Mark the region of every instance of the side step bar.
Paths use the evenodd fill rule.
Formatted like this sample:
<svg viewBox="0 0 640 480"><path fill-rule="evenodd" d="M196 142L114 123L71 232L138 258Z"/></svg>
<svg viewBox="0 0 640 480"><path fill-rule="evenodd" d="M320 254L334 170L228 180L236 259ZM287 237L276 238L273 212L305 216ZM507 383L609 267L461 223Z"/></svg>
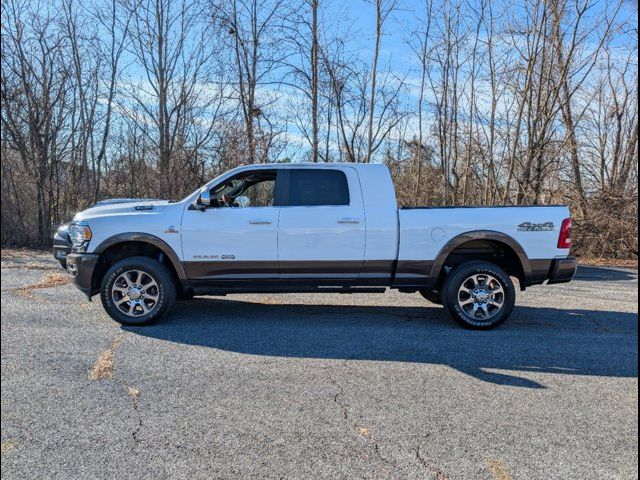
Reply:
<svg viewBox="0 0 640 480"><path fill-rule="evenodd" d="M262 288L250 287L237 287L227 288L205 287L194 287L193 290L194 295L201 295L222 296L230 294L270 294L307 293L330 293L347 294L370 293L385 293L386 289L381 287L377 288L365 287L361 288L355 287L286 287L271 288L267 287Z"/></svg>

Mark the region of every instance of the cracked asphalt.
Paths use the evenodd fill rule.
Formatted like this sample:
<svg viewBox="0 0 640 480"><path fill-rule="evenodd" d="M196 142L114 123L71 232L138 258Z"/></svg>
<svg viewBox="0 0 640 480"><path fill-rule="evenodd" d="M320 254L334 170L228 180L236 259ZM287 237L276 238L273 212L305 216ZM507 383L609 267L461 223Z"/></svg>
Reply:
<svg viewBox="0 0 640 480"><path fill-rule="evenodd" d="M464 331L420 296L390 292L385 295L249 295L199 298L177 304L169 318L154 327L124 328L108 318L97 299L88 304L81 293L55 275L63 272L46 253L2 258L1 375L2 478L100 478L471 479L638 479L638 271L615 268L582 268L572 284L532 288L521 294L512 318L501 328L488 332Z"/></svg>

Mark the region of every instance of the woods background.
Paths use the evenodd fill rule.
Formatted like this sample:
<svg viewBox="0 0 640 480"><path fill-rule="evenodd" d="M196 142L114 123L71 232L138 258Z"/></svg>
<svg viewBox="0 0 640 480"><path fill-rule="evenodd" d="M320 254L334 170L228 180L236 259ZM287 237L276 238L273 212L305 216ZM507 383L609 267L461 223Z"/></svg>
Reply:
<svg viewBox="0 0 640 480"><path fill-rule="evenodd" d="M2 0L1 57L2 246L47 247L56 227L99 199L111 197L181 198L223 171L240 164L295 161L330 162L384 162L391 168L401 205L570 204L575 220L575 252L586 257L638 258L638 50L637 2L584 0L349 0L59 0L42 1Z"/></svg>

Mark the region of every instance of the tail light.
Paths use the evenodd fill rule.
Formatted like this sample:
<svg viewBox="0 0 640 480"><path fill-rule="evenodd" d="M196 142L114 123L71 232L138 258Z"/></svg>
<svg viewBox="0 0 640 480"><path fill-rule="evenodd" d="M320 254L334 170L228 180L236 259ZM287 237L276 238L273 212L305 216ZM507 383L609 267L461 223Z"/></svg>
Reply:
<svg viewBox="0 0 640 480"><path fill-rule="evenodd" d="M561 226L559 240L557 245L559 249L570 249L572 245L572 218L568 218L563 221Z"/></svg>

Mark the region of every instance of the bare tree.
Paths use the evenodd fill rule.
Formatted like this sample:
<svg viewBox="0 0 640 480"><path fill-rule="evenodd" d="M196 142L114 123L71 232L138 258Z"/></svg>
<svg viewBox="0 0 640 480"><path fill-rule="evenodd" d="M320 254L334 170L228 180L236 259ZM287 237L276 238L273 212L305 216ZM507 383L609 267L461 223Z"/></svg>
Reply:
<svg viewBox="0 0 640 480"><path fill-rule="evenodd" d="M312 13L312 25L311 67L312 72L311 85L312 143L312 162L318 162L319 152L319 137L318 114L318 96L319 74L319 64L318 57L319 53L318 16L318 0L309 0Z"/></svg>
<svg viewBox="0 0 640 480"><path fill-rule="evenodd" d="M203 88L208 83L216 84L212 72L215 39L208 16L211 7L201 2L182 0L138 0L131 5L129 13L132 18L130 41L132 53L144 72L144 78L131 77L128 82L126 100L134 102L138 109L133 109L130 103L121 103L121 109L129 113L129 119L137 123L143 133L153 142L158 154L158 189L166 195L176 194L175 176L171 172L175 167L193 159L196 152L211 138L221 99L219 89ZM192 123L194 108L202 114L199 125ZM191 127L200 127L201 134L196 138L188 135ZM148 129L148 125L153 125L153 130Z"/></svg>
<svg viewBox="0 0 640 480"><path fill-rule="evenodd" d="M2 199L1 244L47 246L54 226L102 196L180 196L224 170L240 164L307 159L314 161L383 162L389 166L401 204L569 204L575 217L577 254L637 257L638 169L637 10L622 0L606 3L591 0L520 0L513 4L488 0L422 0L417 12L424 20L404 42L412 49L404 64L386 56L383 45L399 0L367 0L376 15L370 56L349 19L347 2L336 16L336 2L313 0L115 0L36 2L9 0L2 7L1 111Z"/></svg>
<svg viewBox="0 0 640 480"><path fill-rule="evenodd" d="M236 74L234 85L238 98L247 140L247 163L266 162L266 155L264 151L259 153L257 148L259 144L267 145L271 144L272 139L260 139L260 120L266 123L269 131L273 131L266 115L266 109L271 100L259 98L258 88L275 84L270 76L278 68L282 66L287 55L277 47L278 39L282 37L282 23L287 16L284 10L285 0L231 0L219 12L219 22L232 40L230 45Z"/></svg>
<svg viewBox="0 0 640 480"><path fill-rule="evenodd" d="M63 0L64 27L72 61L72 70L74 78L74 111L72 156L78 157L72 160L73 165L80 165L86 191L91 193L89 200L94 203L100 196L101 180L112 123L114 101L121 72L121 60L128 37L131 16L127 15L118 0L112 0L86 15L86 9L82 9L72 0Z"/></svg>
<svg viewBox="0 0 640 480"><path fill-rule="evenodd" d="M424 145L424 113L427 73L430 67L431 45L431 30L433 15L433 0L424 0L424 13L425 15L422 30L415 32L416 41L409 44L419 61L420 73L420 79L417 110L418 124L417 145L415 149L415 167L416 173L415 184L414 201L417 206L420 198L420 188L422 184L422 173Z"/></svg>
<svg viewBox="0 0 640 480"><path fill-rule="evenodd" d="M291 109L296 125L309 143L311 148L310 155L311 161L315 163L321 159L327 161L326 147L322 155L320 151L320 95L321 81L319 16L320 0L302 0L298 11L292 11L288 20L282 24L286 32L286 42L289 46L291 51L283 60L283 65L286 70L280 81L282 86L291 90L294 94L291 103ZM296 92L302 95L309 104L309 108L302 107ZM331 108L328 104L324 108Z"/></svg>
<svg viewBox="0 0 640 480"><path fill-rule="evenodd" d="M397 7L397 0L368 0L366 2L375 4L376 13L375 38L370 80L368 123L367 151L365 161L369 163L374 152L374 122L376 103L378 66L381 42L385 23L391 14Z"/></svg>
<svg viewBox="0 0 640 480"><path fill-rule="evenodd" d="M434 55L433 61L437 66L435 72L428 71L427 77L435 100L435 115L442 184L442 197L444 204L450 203L457 186L459 176L457 169L460 136L459 135L458 109L459 93L458 77L462 68L461 51L461 29L460 4L449 3L440 7L441 20L438 25L439 44L433 49Z"/></svg>
<svg viewBox="0 0 640 480"><path fill-rule="evenodd" d="M1 102L2 140L19 155L23 168L32 175L35 189L37 216L37 229L34 243L39 246L47 246L50 240L52 228L56 176L61 158L70 141L67 130L70 80L71 70L67 62L65 41L54 21L56 12L34 3L9 0L3 7L2 36ZM23 22L26 18L30 19L29 25Z"/></svg>

